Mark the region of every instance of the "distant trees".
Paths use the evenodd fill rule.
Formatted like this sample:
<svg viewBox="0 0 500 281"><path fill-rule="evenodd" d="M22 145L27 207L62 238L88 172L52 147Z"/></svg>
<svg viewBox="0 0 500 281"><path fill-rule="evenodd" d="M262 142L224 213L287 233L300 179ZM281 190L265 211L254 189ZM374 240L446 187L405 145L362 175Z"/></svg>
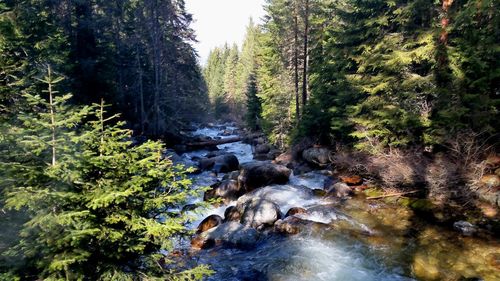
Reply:
<svg viewBox="0 0 500 281"><path fill-rule="evenodd" d="M212 104L216 118L231 120L243 121L247 111L246 103L250 100L255 100L254 96L257 92L253 90L250 85L256 76L258 39L260 29L250 20L241 52L236 44L230 47L227 44L221 47L217 47L212 50L209 55L208 60L203 70L203 74L208 88L208 95ZM258 115L252 114L256 117ZM256 122L256 120L250 122Z"/></svg>
<svg viewBox="0 0 500 281"><path fill-rule="evenodd" d="M0 79L12 87L2 89L1 100L15 107L16 92L35 85L34 78L41 65L48 63L68 78L62 87L74 93L75 102L85 103L97 102L103 97L113 105L112 112L122 112L130 127L137 132L153 136L170 135L186 122L201 117L191 112L205 112L204 108L207 101L204 82L196 60L196 54L191 44L195 39L193 30L189 27L192 17L185 11L183 0L107 1L24 0L20 1L3 1L0 7L1 36L0 45L2 51Z"/></svg>

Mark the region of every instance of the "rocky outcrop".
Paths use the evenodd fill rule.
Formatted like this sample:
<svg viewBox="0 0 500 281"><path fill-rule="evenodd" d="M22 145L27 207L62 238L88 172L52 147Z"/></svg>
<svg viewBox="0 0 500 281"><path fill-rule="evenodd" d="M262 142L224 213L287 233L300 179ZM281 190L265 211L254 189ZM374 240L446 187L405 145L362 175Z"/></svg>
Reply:
<svg viewBox="0 0 500 281"><path fill-rule="evenodd" d="M266 162L257 162L251 162L243 165L238 178L238 182L241 187L248 192L260 187L273 184L284 184L288 182L291 172L291 170L283 166L270 163Z"/></svg>
<svg viewBox="0 0 500 281"><path fill-rule="evenodd" d="M328 148L320 147L310 147L312 148L305 149L302 153L302 157L307 163L312 165L317 166L323 167L330 163L330 156L331 152Z"/></svg>

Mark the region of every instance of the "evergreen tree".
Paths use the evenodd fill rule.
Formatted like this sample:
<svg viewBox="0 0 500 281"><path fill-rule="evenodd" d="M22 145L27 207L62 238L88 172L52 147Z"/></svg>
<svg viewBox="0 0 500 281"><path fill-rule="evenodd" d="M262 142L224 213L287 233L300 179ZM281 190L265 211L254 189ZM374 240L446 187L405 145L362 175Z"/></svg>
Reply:
<svg viewBox="0 0 500 281"><path fill-rule="evenodd" d="M192 189L183 169L162 156L162 143L149 141L140 145L132 145L130 130L124 129L122 121L115 123L116 116L107 116L103 104L80 108L66 105L70 95L58 95L53 86L62 78L54 78L49 68L47 75L41 81L49 86L45 96L26 94L26 98L32 107L30 111L19 114L21 126L7 126L8 137L2 139L1 186L6 193L6 207L28 210L30 217L21 233L21 241L14 251L25 257L26 265L15 272L23 278L40 278L58 280L118 280L135 280L138 275L148 278L180 279L186 277L200 278L210 271L204 266L183 272L179 269L159 267L160 261L168 262L159 251L173 249L173 237L186 232L184 224L188 218L172 210L191 196L199 194L200 190Z"/></svg>

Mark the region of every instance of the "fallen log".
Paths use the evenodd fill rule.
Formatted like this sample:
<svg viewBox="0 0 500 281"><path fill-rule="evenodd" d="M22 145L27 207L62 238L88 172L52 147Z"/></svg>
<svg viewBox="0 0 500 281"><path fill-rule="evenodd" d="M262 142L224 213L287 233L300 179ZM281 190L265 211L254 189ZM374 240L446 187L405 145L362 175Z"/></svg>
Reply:
<svg viewBox="0 0 500 281"><path fill-rule="evenodd" d="M405 195L419 192L421 190L413 190L415 191L404 192L396 193L392 193L386 194L379 196L368 197L365 199L369 200L380 199L390 197L401 196Z"/></svg>
<svg viewBox="0 0 500 281"><path fill-rule="evenodd" d="M250 135L233 137L215 140L206 141L191 143L186 143L185 145L189 147L198 147L211 146L223 144L232 143L248 139L252 139L257 138L263 136L263 134L259 133L258 134L254 134Z"/></svg>

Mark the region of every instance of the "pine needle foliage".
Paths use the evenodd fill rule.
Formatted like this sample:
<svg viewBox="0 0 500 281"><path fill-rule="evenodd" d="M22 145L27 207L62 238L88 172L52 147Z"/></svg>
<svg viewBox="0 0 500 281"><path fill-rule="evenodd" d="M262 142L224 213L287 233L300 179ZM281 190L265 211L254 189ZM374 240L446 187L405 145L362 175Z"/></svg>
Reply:
<svg viewBox="0 0 500 281"><path fill-rule="evenodd" d="M72 95L59 95L53 87L63 79L52 75L49 67L48 73L41 81L47 85L48 90L41 95L25 94L32 110L19 113L20 125L8 127L2 142L1 176L0 185L5 192L6 206L18 210L26 210L31 217L22 230L19 244L9 252L23 256L27 264L13 272L26 279L63 280L161 280L176 280L186 277L200 279L211 271L203 265L187 271L163 268L160 262L169 262L159 250L172 250L175 236L187 233L185 226L188 217L172 210L176 208L190 197L198 194L200 190L192 189L183 167L175 165L164 156L161 142L149 141L139 145L133 145L130 130L124 128L124 123L117 121L117 115L107 116L104 103L83 107L70 107L67 102Z"/></svg>

